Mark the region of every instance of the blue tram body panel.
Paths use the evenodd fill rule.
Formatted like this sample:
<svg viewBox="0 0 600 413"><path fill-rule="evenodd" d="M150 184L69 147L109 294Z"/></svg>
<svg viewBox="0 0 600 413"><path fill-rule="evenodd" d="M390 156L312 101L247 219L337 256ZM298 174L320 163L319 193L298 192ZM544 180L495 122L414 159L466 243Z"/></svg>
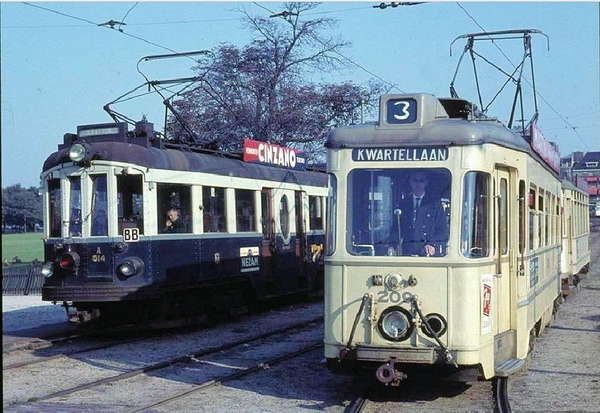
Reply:
<svg viewBox="0 0 600 413"><path fill-rule="evenodd" d="M66 307L77 307L77 314L113 313L117 303L162 302L164 308L190 305L195 308L222 307L222 303L199 305L219 297L223 301L240 298L258 300L304 291L322 290L324 265L321 253L324 239L327 175L323 172L244 162L236 156L186 148L158 139L147 122L140 122L131 134L123 123L79 126L77 134L66 134L62 145L45 160L41 177L44 184L44 212L46 227L43 300L63 302ZM308 222L316 228L307 228Z"/></svg>

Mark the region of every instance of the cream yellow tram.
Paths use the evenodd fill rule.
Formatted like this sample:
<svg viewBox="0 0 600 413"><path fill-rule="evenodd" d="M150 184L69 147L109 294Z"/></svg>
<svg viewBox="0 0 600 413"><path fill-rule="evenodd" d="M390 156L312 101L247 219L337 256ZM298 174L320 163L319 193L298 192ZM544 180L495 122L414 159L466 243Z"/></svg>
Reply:
<svg viewBox="0 0 600 413"><path fill-rule="evenodd" d="M587 192L565 179L562 183L562 253L560 267L563 293L568 294L572 288L576 287L579 283L581 275L588 272L591 255L589 248L590 218L589 215L589 196Z"/></svg>
<svg viewBox="0 0 600 413"><path fill-rule="evenodd" d="M561 250L561 184L557 171L560 156L533 123L525 135L515 133L496 120L477 115L469 102L458 99L440 99L428 94L382 95L378 123L335 128L326 141L330 179L330 214L325 263L325 313L324 350L330 370L350 373L360 368L373 368L380 382L396 385L415 367L427 366L449 373L476 371L481 379L504 378L524 367L534 337L550 320L561 289L559 269Z"/></svg>

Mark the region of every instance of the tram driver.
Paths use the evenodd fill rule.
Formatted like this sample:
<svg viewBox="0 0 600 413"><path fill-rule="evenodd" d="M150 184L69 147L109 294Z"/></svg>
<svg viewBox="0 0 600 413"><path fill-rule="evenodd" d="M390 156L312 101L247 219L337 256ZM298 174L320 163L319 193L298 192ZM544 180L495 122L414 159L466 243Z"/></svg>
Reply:
<svg viewBox="0 0 600 413"><path fill-rule="evenodd" d="M417 171L410 174L408 181L411 189L410 193L401 200L394 212L393 222L390 236L392 245L398 245L397 251L390 251L389 255L422 256L442 256L446 254L446 247L449 237L448 221L440 198L431 193L427 192L428 180L427 174L422 171Z"/></svg>

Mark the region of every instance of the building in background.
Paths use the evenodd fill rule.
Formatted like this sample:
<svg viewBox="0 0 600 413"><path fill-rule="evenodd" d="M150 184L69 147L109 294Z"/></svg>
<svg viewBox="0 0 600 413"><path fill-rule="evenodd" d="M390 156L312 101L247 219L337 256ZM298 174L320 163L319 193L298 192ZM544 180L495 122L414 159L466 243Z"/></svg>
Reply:
<svg viewBox="0 0 600 413"><path fill-rule="evenodd" d="M590 205L600 204L600 152L590 152L584 153L580 152L576 152L568 156L561 158L561 177L570 181L580 188L587 190L590 197Z"/></svg>

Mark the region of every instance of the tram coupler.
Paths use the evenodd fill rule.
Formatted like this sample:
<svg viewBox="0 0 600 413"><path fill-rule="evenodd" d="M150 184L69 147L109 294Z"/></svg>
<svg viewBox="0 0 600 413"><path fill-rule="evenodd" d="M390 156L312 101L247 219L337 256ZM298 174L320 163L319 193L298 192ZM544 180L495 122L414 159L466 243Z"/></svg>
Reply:
<svg viewBox="0 0 600 413"><path fill-rule="evenodd" d="M100 316L100 309L93 309L90 311L79 311L72 307L68 311L68 322L71 324L83 324L88 323L94 320L97 320Z"/></svg>
<svg viewBox="0 0 600 413"><path fill-rule="evenodd" d="M387 363L381 365L377 370L375 375L378 380L386 386L391 385L395 387L399 386L401 380L407 379L408 377L406 374L399 371L394 368L394 360L390 359Z"/></svg>

